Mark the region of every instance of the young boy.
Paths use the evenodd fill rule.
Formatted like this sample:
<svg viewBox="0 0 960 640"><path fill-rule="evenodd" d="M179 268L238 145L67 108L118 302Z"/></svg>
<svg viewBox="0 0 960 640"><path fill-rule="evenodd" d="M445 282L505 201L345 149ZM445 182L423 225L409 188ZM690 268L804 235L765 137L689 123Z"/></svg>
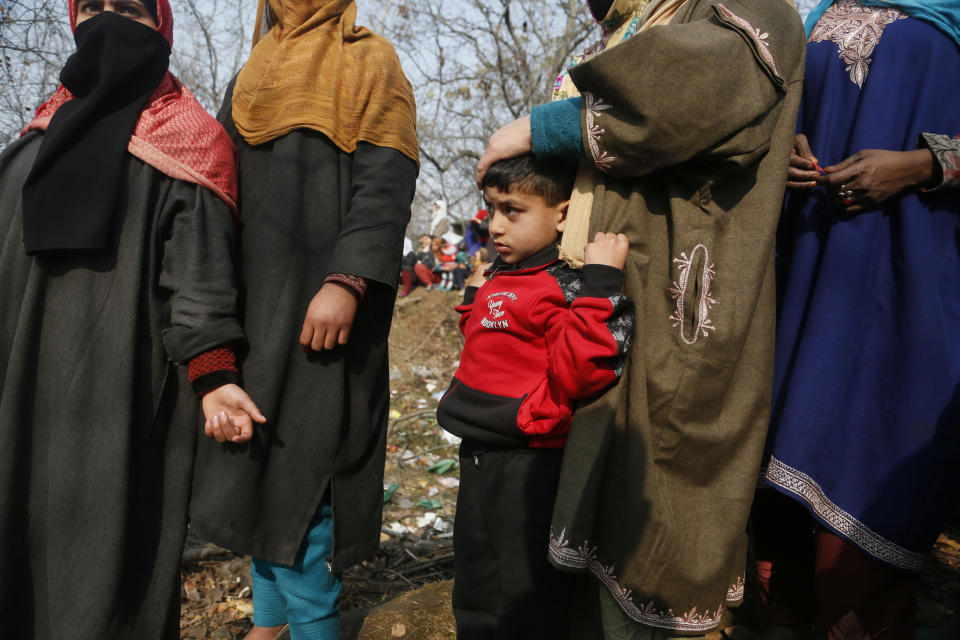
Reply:
<svg viewBox="0 0 960 640"><path fill-rule="evenodd" d="M595 395L618 379L629 344L633 321L632 304L620 292L628 247L626 236L600 233L586 246L583 272L574 270L558 259L557 240L562 233L574 175L571 166L538 160L529 155L498 162L485 175L481 186L491 214L489 233L499 256L484 275L481 268L469 279L460 311L465 342L458 370L438 406L437 419L445 429L463 438L460 451L461 480L454 531L455 577L453 600L458 638L567 638L567 611L571 593L569 576L553 569L547 561L550 522L565 440L575 401Z"/></svg>

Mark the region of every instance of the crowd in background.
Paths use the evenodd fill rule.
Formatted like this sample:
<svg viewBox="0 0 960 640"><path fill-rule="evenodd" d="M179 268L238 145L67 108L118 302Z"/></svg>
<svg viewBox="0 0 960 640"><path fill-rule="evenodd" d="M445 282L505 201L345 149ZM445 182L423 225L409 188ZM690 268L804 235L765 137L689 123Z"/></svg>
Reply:
<svg viewBox="0 0 960 640"><path fill-rule="evenodd" d="M408 237L404 239L404 253L401 269L401 282L400 297L406 297L418 284L427 289L437 289L443 291L463 290L465 281L474 270L488 262L490 253L486 246L489 240L488 213L485 209L480 209L475 217L468 222L461 237L452 230L439 236L430 234L419 236L417 248Z"/></svg>

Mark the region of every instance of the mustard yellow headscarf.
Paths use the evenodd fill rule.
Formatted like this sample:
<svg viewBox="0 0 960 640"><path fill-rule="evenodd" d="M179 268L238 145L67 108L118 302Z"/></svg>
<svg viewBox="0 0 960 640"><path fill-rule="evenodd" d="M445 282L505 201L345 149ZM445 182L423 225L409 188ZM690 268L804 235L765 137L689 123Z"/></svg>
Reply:
<svg viewBox="0 0 960 640"><path fill-rule="evenodd" d="M238 76L233 95L232 113L237 130L250 145L264 144L297 128L309 128L323 133L344 152L355 151L358 140L393 148L418 162L418 147L415 130L416 116L413 92L393 48L386 40L363 27L355 26L356 8L353 0L259 0L258 17L251 55Z"/></svg>

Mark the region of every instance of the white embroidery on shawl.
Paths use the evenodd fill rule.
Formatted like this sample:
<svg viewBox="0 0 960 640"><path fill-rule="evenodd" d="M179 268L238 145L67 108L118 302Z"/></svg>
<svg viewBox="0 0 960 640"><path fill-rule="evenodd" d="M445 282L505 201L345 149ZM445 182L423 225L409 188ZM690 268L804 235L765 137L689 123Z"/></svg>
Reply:
<svg viewBox="0 0 960 640"><path fill-rule="evenodd" d="M583 91L583 97L585 104L585 115L587 127L587 137L591 154L598 169L607 171L616 158L599 148L599 138L606 131L596 123L604 110L610 109L612 105L604 104L601 99L596 99L591 92Z"/></svg>
<svg viewBox="0 0 960 640"><path fill-rule="evenodd" d="M704 632L716 628L721 620L725 604L720 604L715 611L698 612L696 607L691 608L688 612L677 615L672 609L659 609L653 600L641 607L636 606L631 596L631 590L621 587L617 581L613 565L606 567L597 559L596 548L585 541L577 548L572 547L566 537L564 528L556 538L551 530L549 556L555 564L574 569L588 570L606 587L622 609L628 616L637 622L660 628L688 632Z"/></svg>
<svg viewBox="0 0 960 640"><path fill-rule="evenodd" d="M680 258L674 258L673 262L677 264L680 271L679 279L667 290L676 301L676 308L670 319L674 327L679 327L679 333L682 340L687 344L695 344L700 337L708 337L716 328L709 316L709 311L718 301L710 295L710 287L715 275L715 265L709 262L709 252L703 244L697 244L692 250L689 257L683 251ZM701 274L701 292L697 307L696 324L691 337L687 337L686 328L685 306L690 279L690 272L698 251L703 251L703 266Z"/></svg>
<svg viewBox="0 0 960 640"><path fill-rule="evenodd" d="M809 42L833 41L837 44L839 57L847 65L846 69L852 82L861 88L868 74L872 60L871 56L881 37L886 26L900 19L906 18L907 14L897 8L865 7L857 0L838 0L824 13L815 26L809 38Z"/></svg>
<svg viewBox="0 0 960 640"><path fill-rule="evenodd" d="M755 29L748 21L733 13L722 4L716 4L717 8L729 19L748 33L756 44L758 52L763 59L769 66L775 75L779 78L781 77L778 71L773 57L769 49L769 43L767 40L769 33L765 32L761 33L760 29Z"/></svg>
<svg viewBox="0 0 960 640"><path fill-rule="evenodd" d="M727 602L738 602L742 600L744 596L745 585L745 581L744 577L738 577L735 583L728 588L726 598Z"/></svg>
<svg viewBox="0 0 960 640"><path fill-rule="evenodd" d="M789 492L806 502L812 509L816 515L843 536L872 556L901 568L915 571L925 567L926 555L908 550L884 538L838 506L828 498L820 486L813 478L771 456L767 468L766 478L768 482Z"/></svg>

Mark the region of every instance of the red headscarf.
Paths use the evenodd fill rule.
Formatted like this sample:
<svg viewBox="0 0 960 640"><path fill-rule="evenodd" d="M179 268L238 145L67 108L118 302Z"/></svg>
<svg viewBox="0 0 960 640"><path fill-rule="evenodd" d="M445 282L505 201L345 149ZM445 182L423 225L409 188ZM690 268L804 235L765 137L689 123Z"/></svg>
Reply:
<svg viewBox="0 0 960 640"><path fill-rule="evenodd" d="M219 123L202 108L193 95L171 72L167 73L143 110L128 145L128 151L134 156L170 177L201 185L209 189L226 202L236 214L237 182L234 145ZM62 84L49 100L39 107L34 119L21 131L21 136L32 130L45 131L53 115L60 106L74 97ZM157 0L157 31L173 46L173 16L168 0ZM76 29L77 0L68 0L71 29Z"/></svg>

